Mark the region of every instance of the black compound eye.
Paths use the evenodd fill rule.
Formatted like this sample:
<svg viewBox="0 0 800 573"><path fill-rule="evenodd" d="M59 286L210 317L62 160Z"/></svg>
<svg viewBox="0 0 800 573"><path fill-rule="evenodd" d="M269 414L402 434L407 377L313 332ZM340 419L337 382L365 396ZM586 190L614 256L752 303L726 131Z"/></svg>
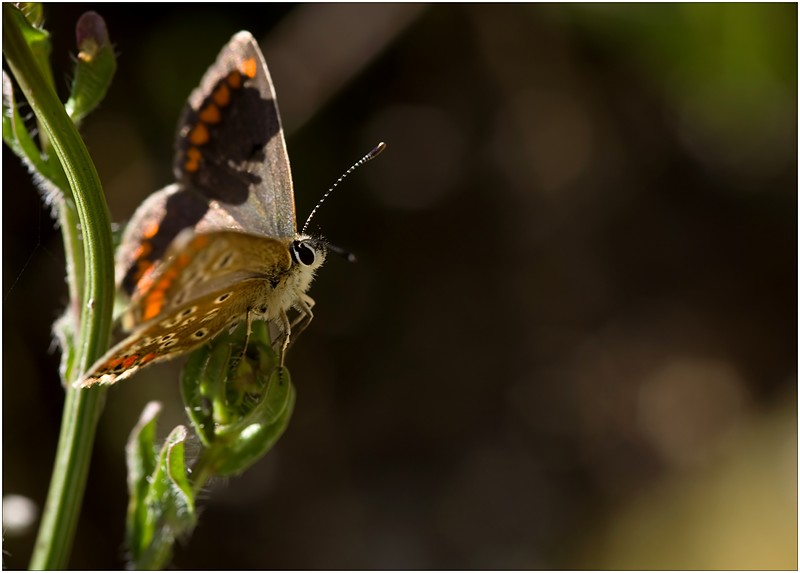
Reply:
<svg viewBox="0 0 800 573"><path fill-rule="evenodd" d="M296 241L292 243L291 251L292 257L295 262L298 262L306 266L309 266L313 264L316 258L316 253L314 248L304 241Z"/></svg>

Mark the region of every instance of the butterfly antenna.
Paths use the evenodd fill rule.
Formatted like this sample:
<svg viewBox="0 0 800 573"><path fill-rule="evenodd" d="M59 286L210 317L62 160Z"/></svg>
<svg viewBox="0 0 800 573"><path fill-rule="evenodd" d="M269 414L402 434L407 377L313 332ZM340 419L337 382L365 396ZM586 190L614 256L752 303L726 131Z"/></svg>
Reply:
<svg viewBox="0 0 800 573"><path fill-rule="evenodd" d="M363 157L349 168L329 189L322 197L311 212L303 226L301 233L305 234L307 227L315 214L325 200L340 183L355 170L376 157L386 148L385 142L381 142Z"/></svg>

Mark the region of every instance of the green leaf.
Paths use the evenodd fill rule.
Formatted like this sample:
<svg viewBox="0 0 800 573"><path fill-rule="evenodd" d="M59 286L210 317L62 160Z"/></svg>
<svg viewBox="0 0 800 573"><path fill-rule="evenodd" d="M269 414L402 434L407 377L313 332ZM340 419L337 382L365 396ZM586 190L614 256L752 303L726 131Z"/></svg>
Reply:
<svg viewBox="0 0 800 573"><path fill-rule="evenodd" d="M138 569L156 569L164 567L169 561L175 541L193 528L196 522L194 495L187 474L184 448L187 432L183 426L178 426L171 432L161 449L157 451L155 444L156 421L162 407L156 402L151 402L146 407L138 423L132 432L127 447L129 499L126 538L133 566Z"/></svg>
<svg viewBox="0 0 800 573"><path fill-rule="evenodd" d="M34 181L41 191L47 204L53 204L54 200L64 196L63 189L54 180L64 181L63 172L59 169L54 169L53 164L48 162L43 156L36 143L31 136L23 119L19 113L11 79L4 71L2 77L2 130L3 140L6 144L23 162L33 176Z"/></svg>
<svg viewBox="0 0 800 573"><path fill-rule="evenodd" d="M49 59L51 51L50 33L40 27L44 20L43 9L42 5L37 3L22 3L16 11L14 17L23 35L25 41L31 50L41 72L45 74L52 87L52 73L49 64Z"/></svg>
<svg viewBox="0 0 800 573"><path fill-rule="evenodd" d="M137 424L131 432L126 448L126 458L128 470L128 480L129 500L126 527L126 542L135 558L143 553L147 540L152 537L152 532L147 532L145 526L147 519L147 508L145 502L150 486L149 479L155 470L157 449L155 443L156 422L162 406L157 402L149 402L143 411Z"/></svg>
<svg viewBox="0 0 800 573"><path fill-rule="evenodd" d="M44 8L42 3L34 2L21 2L16 5L24 15L27 21L33 26L40 29L44 23Z"/></svg>
<svg viewBox="0 0 800 573"><path fill-rule="evenodd" d="M38 148L29 133L18 111L10 77L3 70L2 79L2 109L3 115L2 119L3 141L34 171L43 175L45 166Z"/></svg>
<svg viewBox="0 0 800 573"><path fill-rule="evenodd" d="M52 48L49 32L40 26L43 21L43 8L32 3L20 4L18 11L13 9L11 16L17 25L39 71L47 84L55 93L55 85L49 59ZM46 130L42 130L40 125L39 133L40 145L46 153L49 149L49 136ZM50 164L51 172L60 171L61 166L56 157L45 154L42 158Z"/></svg>
<svg viewBox="0 0 800 573"><path fill-rule="evenodd" d="M204 446L208 447L214 440L216 422L227 419L224 391L232 350L232 344L226 334L215 339L210 345L202 347L191 355L184 369L181 379L181 390L186 412L196 432Z"/></svg>
<svg viewBox="0 0 800 573"><path fill-rule="evenodd" d="M174 514L170 516L171 525L176 535L189 530L195 525L195 517L194 496L189 482L185 460L185 441L188 435L186 428L178 425L173 431L168 438L162 451L162 455L158 469L167 471L165 477L161 471L156 473L154 483L163 483L167 487L162 494L166 493L172 501ZM162 458L166 449L166 459ZM158 499L163 499L160 495Z"/></svg>
<svg viewBox="0 0 800 573"><path fill-rule="evenodd" d="M279 366L270 374L261 400L251 413L233 424L217 429L217 439L212 447L215 451L211 455L218 461L215 465L215 474L222 476L238 475L262 458L273 446L287 428L295 402L295 392L288 370Z"/></svg>
<svg viewBox="0 0 800 573"><path fill-rule="evenodd" d="M76 38L79 49L70 96L65 106L70 118L77 124L97 106L104 97L116 71L116 61L113 48L110 43L106 25L102 17L93 11L83 13L76 26Z"/></svg>

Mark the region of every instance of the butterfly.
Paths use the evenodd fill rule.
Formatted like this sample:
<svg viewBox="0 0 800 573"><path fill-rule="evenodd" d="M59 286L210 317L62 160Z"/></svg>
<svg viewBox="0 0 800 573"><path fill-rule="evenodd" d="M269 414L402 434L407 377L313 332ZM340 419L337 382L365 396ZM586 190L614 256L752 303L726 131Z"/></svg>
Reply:
<svg viewBox="0 0 800 573"><path fill-rule="evenodd" d="M84 388L99 384L111 384L129 377L145 366L184 355L244 321L260 319L278 322L283 333L281 362L294 329L301 330L312 320L314 301L306 294L316 271L324 262L329 246L322 240L297 232L291 172L273 85L262 53L251 33L241 32L233 36L191 94L179 120L174 168L176 182L146 198L128 224L117 252L115 272L118 290L130 301L120 321L128 335L102 356L75 385ZM286 314L293 308L299 312L293 321Z"/></svg>

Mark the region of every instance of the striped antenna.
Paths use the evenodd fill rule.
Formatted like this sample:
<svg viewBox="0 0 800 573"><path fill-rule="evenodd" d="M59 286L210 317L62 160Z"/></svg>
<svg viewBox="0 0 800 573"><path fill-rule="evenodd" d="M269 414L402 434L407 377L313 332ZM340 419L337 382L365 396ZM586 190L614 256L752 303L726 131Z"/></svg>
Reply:
<svg viewBox="0 0 800 573"><path fill-rule="evenodd" d="M308 226L314 215L325 200L340 183L355 170L376 157L386 148L385 142L381 142L367 154L349 168L329 189L318 202L308 217L302 229L301 234L305 234Z"/></svg>

